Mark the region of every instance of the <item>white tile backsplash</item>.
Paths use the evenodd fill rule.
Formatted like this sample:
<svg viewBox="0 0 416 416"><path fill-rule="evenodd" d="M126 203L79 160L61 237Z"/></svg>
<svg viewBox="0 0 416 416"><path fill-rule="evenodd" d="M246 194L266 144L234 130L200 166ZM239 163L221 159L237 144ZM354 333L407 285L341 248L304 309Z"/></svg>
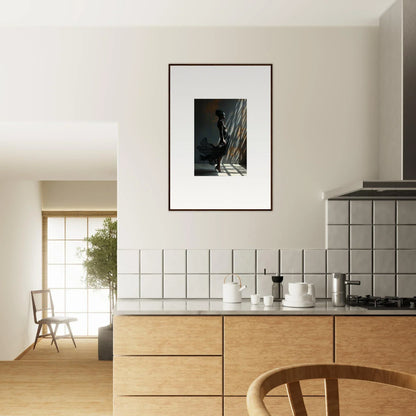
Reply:
<svg viewBox="0 0 416 416"><path fill-rule="evenodd" d="M304 272L307 274L313 274L320 273L325 274L326 270L326 251L321 249L305 249L304 252Z"/></svg>
<svg viewBox="0 0 416 416"><path fill-rule="evenodd" d="M257 277L257 292L260 296L271 295L272 295L272 287L273 281L272 283L271 275L258 274Z"/></svg>
<svg viewBox="0 0 416 416"><path fill-rule="evenodd" d="M305 274L304 279L305 282L314 284L315 288L315 297L318 298L326 298L326 275L324 274Z"/></svg>
<svg viewBox="0 0 416 416"><path fill-rule="evenodd" d="M118 275L117 298L140 298L140 279L139 274L124 274Z"/></svg>
<svg viewBox="0 0 416 416"><path fill-rule="evenodd" d="M250 275L242 275L240 276L242 283L243 287L245 285L248 287L242 291L242 298L250 298L251 295L256 293L256 279L254 274Z"/></svg>
<svg viewBox="0 0 416 416"><path fill-rule="evenodd" d="M227 274L220 274L216 275L211 275L210 278L210 297L213 298L221 298L222 300L223 292L223 287L224 279L229 275Z"/></svg>
<svg viewBox="0 0 416 416"><path fill-rule="evenodd" d="M186 298L186 274L164 274L164 298Z"/></svg>
<svg viewBox="0 0 416 416"><path fill-rule="evenodd" d="M354 201L350 201L350 224L372 224L372 201L358 201L352 200Z"/></svg>
<svg viewBox="0 0 416 416"><path fill-rule="evenodd" d="M223 249L221 250L215 249L210 251L210 274L219 274L224 273L228 274L232 273L232 249Z"/></svg>
<svg viewBox="0 0 416 416"><path fill-rule="evenodd" d="M169 250L164 250L164 273L171 274L186 274L186 250L173 250L167 249Z"/></svg>
<svg viewBox="0 0 416 416"><path fill-rule="evenodd" d="M233 250L233 258L234 274L244 274L255 273L255 250L249 249L238 250Z"/></svg>
<svg viewBox="0 0 416 416"><path fill-rule="evenodd" d="M266 249L257 250L257 274L278 274L278 250Z"/></svg>
<svg viewBox="0 0 416 416"><path fill-rule="evenodd" d="M187 274L194 274L209 273L209 250L199 249L192 249L187 251Z"/></svg>
<svg viewBox="0 0 416 416"><path fill-rule="evenodd" d="M162 260L162 250L140 250L140 256L141 274L161 274L163 269Z"/></svg>
<svg viewBox="0 0 416 416"><path fill-rule="evenodd" d="M294 274L302 273L303 266L302 255L302 250L294 249L285 249L280 251L280 256L281 272L284 276L285 273Z"/></svg>
<svg viewBox="0 0 416 416"><path fill-rule="evenodd" d="M194 274L187 276L187 298L209 298L209 274Z"/></svg>
<svg viewBox="0 0 416 416"><path fill-rule="evenodd" d="M139 273L139 250L117 250L117 260L118 272L119 274L130 273Z"/></svg>
<svg viewBox="0 0 416 416"><path fill-rule="evenodd" d="M153 274L151 275L140 275L140 294L142 298L162 298L162 275Z"/></svg>

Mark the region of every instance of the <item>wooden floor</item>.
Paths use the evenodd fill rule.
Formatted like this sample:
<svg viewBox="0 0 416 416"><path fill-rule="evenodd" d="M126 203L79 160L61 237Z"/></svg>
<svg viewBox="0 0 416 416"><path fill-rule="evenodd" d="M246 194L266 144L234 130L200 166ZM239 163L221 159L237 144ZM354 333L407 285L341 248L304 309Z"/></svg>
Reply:
<svg viewBox="0 0 416 416"><path fill-rule="evenodd" d="M17 415L44 416L48 415L61 416L77 415L82 416L112 416L112 362L97 360L97 339L76 339L77 347L76 351L71 340L61 339L58 343L60 350L59 354L48 340L41 340L34 351L30 351L17 361L6 361L0 362L0 416L13 416Z"/></svg>

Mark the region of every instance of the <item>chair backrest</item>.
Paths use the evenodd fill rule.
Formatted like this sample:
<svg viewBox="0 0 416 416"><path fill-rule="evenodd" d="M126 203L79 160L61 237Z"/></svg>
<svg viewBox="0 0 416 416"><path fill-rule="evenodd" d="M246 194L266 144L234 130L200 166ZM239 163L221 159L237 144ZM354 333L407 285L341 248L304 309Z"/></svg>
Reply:
<svg viewBox="0 0 416 416"><path fill-rule="evenodd" d="M279 368L264 373L254 380L250 386L247 395L247 407L249 416L271 416L264 404L263 400L267 393L276 387L285 384L287 391L289 400L292 410L293 416L307 416L306 410L299 381L310 379L324 379L325 383L325 390L326 412L326 416L339 416L339 406L338 379L350 379L367 381L391 385L412 390L416 390L416 376L411 374L369 367L335 364L323 364L319 365L308 365Z"/></svg>
<svg viewBox="0 0 416 416"><path fill-rule="evenodd" d="M48 288L45 290L39 290L31 291L32 304L35 323L38 323L38 320L48 315L50 316L54 316L54 307L51 292ZM41 314L41 316L38 315Z"/></svg>

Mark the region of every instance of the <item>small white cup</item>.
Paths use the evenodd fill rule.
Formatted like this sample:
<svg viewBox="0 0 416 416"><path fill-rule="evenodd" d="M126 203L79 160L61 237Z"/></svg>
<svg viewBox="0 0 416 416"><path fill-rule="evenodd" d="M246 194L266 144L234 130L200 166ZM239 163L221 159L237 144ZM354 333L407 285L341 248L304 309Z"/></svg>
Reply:
<svg viewBox="0 0 416 416"><path fill-rule="evenodd" d="M308 295L310 295L312 299L312 302L315 302L316 299L315 294L315 285L313 284L308 284Z"/></svg>
<svg viewBox="0 0 416 416"><path fill-rule="evenodd" d="M273 296L271 295L267 295L263 297L263 301L265 306L272 306L273 304Z"/></svg>
<svg viewBox="0 0 416 416"><path fill-rule="evenodd" d="M255 305L259 304L260 300L260 295L258 294L252 294L251 297L251 304Z"/></svg>

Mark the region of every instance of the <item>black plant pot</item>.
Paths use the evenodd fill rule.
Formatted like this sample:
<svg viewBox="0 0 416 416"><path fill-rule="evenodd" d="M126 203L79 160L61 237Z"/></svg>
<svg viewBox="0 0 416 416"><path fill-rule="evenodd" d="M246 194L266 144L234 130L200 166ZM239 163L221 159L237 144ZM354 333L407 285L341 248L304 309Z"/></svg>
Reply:
<svg viewBox="0 0 416 416"><path fill-rule="evenodd" d="M112 361L113 359L113 327L110 325L104 327L100 327L98 331L98 356L99 360L103 360Z"/></svg>

